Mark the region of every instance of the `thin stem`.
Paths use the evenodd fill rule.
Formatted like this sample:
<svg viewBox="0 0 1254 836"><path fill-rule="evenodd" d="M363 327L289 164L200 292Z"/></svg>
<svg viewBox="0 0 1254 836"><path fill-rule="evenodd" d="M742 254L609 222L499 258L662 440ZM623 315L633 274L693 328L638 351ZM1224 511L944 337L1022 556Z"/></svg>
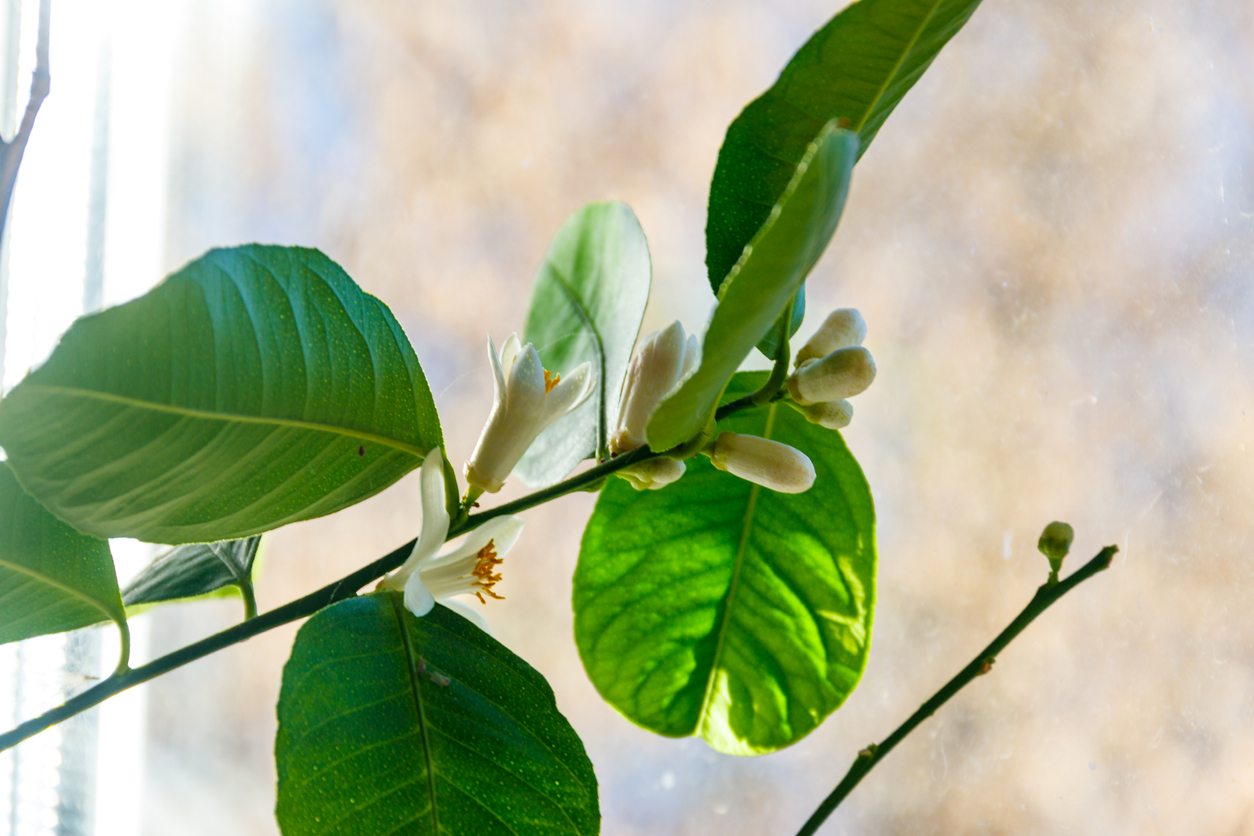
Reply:
<svg viewBox="0 0 1254 836"><path fill-rule="evenodd" d="M311 615L330 605L355 596L361 588L400 566L412 551L417 540L412 540L389 554L310 594L263 614L254 617L247 617L248 602L246 597L246 621L133 669L127 669L123 663L112 676L55 708L18 726L0 737L0 752L10 748L50 727L90 708L123 691L196 660L274 628ZM646 447L641 447L584 471L564 481L511 502L454 521L446 539L452 539L476 528L494 517L517 513L587 487L622 469L659 456ZM124 631L124 648L129 648L129 635Z"/></svg>
<svg viewBox="0 0 1254 836"><path fill-rule="evenodd" d="M977 677L990 671L997 655L1003 650L1035 619L1070 590L1110 566L1118 547L1108 546L1068 578L1058 583L1042 585L1022 612L976 657L880 744L873 744L859 754L845 776L814 812L798 832L796 836L812 836L836 807L844 800L857 785L892 749L964 687Z"/></svg>
<svg viewBox="0 0 1254 836"><path fill-rule="evenodd" d="M251 582L246 581L238 585L243 602L244 610L244 620L249 621L257 617L257 607L254 589Z"/></svg>
<svg viewBox="0 0 1254 836"><path fill-rule="evenodd" d="M0 230L3 230L18 172L38 111L50 91L49 48L50 10L51 0L41 0L39 10L39 24L36 48L36 65L32 78L28 102L20 124L13 138L6 142L0 139Z"/></svg>
<svg viewBox="0 0 1254 836"><path fill-rule="evenodd" d="M0 751L7 749L56 724L88 709L121 692L188 663L282 625L310 615L327 606L356 595L357 591L368 583L400 565L412 550L416 541L412 541L339 580L301 598L182 648L139 667L116 673L97 685L70 699L66 703L20 725L0 737Z"/></svg>
<svg viewBox="0 0 1254 836"><path fill-rule="evenodd" d="M750 396L752 405L759 406L769 403L783 386L787 378L787 369L790 358L790 348L789 343L791 324L795 302L795 295L788 303L780 320L780 326L774 365L767 381L762 388Z"/></svg>
<svg viewBox="0 0 1254 836"><path fill-rule="evenodd" d="M646 447L641 447L580 473L564 481L532 493L511 502L468 516L462 523L451 526L448 537L453 538L476 528L494 517L517 513L584 488L607 476L632 465L659 456Z"/></svg>
<svg viewBox="0 0 1254 836"><path fill-rule="evenodd" d="M1 752L52 726L88 709L121 692L177 668L274 628L311 615L323 608L355 596L361 588L400 566L412 551L416 541L412 540L387 555L312 593L261 615L250 617L241 623L133 669L127 669L123 663L112 676L55 708L18 726L0 737ZM558 484L489 510L469 516L450 530L449 539L470 531L493 517L519 512L580 489L621 469L658 456L647 448L642 447L579 474ZM129 646L129 637L124 629L123 647Z"/></svg>
<svg viewBox="0 0 1254 836"><path fill-rule="evenodd" d="M115 668L114 675L118 675L124 673L129 670L129 661L131 646L131 636L128 622L124 619L115 622L120 634L120 647L119 660Z"/></svg>

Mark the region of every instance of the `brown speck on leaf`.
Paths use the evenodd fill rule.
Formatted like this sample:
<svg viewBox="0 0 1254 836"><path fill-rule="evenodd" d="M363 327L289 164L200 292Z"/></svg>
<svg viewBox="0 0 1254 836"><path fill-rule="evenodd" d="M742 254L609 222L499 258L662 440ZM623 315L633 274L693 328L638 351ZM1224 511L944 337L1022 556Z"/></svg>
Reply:
<svg viewBox="0 0 1254 836"><path fill-rule="evenodd" d="M357 451L359 456L364 456L365 454L365 449L364 445L358 447L358 451Z"/></svg>

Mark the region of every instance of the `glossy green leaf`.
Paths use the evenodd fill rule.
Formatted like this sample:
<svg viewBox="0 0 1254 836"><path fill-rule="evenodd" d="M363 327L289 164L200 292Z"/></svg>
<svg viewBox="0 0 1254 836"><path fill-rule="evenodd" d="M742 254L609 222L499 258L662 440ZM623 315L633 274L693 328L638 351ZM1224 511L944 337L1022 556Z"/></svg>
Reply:
<svg viewBox="0 0 1254 836"><path fill-rule="evenodd" d="M707 424L726 385L748 354L766 335L830 242L843 209L858 148L857 135L829 123L817 135L795 170L792 181L722 286L719 302L704 337L700 368L669 398L663 402L650 420L647 433L651 449L668 450L696 436Z"/></svg>
<svg viewBox="0 0 1254 836"><path fill-rule="evenodd" d="M546 368L562 372L588 360L597 374L597 388L587 402L542 433L516 468L517 475L534 488L558 482L583 459L606 451L608 424L616 415L617 401L649 297L651 269L646 238L631 208L619 201L592 203L575 212L556 233L537 274L523 340L534 344Z"/></svg>
<svg viewBox="0 0 1254 836"><path fill-rule="evenodd" d="M177 546L158 557L135 578L123 593L123 601L128 606L151 604L206 595L231 587L248 590L251 596L253 566L260 540L260 535L238 540Z"/></svg>
<svg viewBox="0 0 1254 836"><path fill-rule="evenodd" d="M844 8L796 53L773 86L746 108L728 128L711 183L706 231L708 279L716 292L787 188L796 164L802 159L812 138L828 120L841 119L858 134L862 153L868 147L883 123L949 40L961 29L979 4L979 0L861 0Z"/></svg>
<svg viewBox="0 0 1254 836"><path fill-rule="evenodd" d="M416 466L443 439L429 388L404 333L384 304L365 293L334 263L317 250L253 245L209 251L137 300L76 321L45 364L30 374L0 404L0 440L23 487L52 511L82 531L103 537L128 537L173 544L234 539L338 510L379 492Z"/></svg>
<svg viewBox="0 0 1254 836"><path fill-rule="evenodd" d="M300 630L284 672L279 702L276 753L278 784L277 818L284 836L379 836L383 834L448 834L452 836L531 836L535 834L596 834L600 828L596 780L580 740L557 709L551 689L536 671L466 619L439 605L421 620L404 609L399 593L381 593L344 601L316 614Z"/></svg>
<svg viewBox="0 0 1254 836"><path fill-rule="evenodd" d="M0 644L42 635L67 631L112 619L125 629L125 617L108 542L79 533L52 515L22 490L6 462L0 463Z"/></svg>
<svg viewBox="0 0 1254 836"><path fill-rule="evenodd" d="M876 561L873 502L861 470L838 433L809 424L799 413L781 403L739 414L719 424L721 428L773 438L803 450L812 460L818 477L809 492L793 495L776 493L714 469L705 458L689 460L686 476L662 490L637 492L620 480L612 480L602 493L584 535L574 582L575 636L585 668L601 695L633 722L665 736L699 735L719 752L757 755L787 746L811 731L853 691L866 664L874 609ZM739 374L728 398L752 391L766 379L764 373Z"/></svg>

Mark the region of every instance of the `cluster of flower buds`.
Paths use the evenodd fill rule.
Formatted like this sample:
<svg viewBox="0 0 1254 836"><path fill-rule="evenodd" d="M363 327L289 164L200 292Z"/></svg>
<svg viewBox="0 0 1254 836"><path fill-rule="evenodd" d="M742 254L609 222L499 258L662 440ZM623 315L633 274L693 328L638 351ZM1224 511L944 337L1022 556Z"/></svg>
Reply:
<svg viewBox="0 0 1254 836"><path fill-rule="evenodd" d="M632 359L623 388L615 428L609 440L611 454L617 456L646 445L648 421L658 406L699 365L700 343L695 335L687 335L681 323L677 321L669 326L646 337ZM672 459L652 459L633 466L617 473L638 490L659 489L679 479L686 471L685 463Z"/></svg>
<svg viewBox="0 0 1254 836"><path fill-rule="evenodd" d="M544 369L537 352L530 342L522 346L516 333L510 335L499 354L489 335L488 350L494 377L494 405L472 455L463 469L468 483L479 490L493 493L499 490L518 462L539 435L551 424L583 403L592 394L596 376L588 362L582 363L563 378Z"/></svg>
<svg viewBox="0 0 1254 836"><path fill-rule="evenodd" d="M853 309L840 309L830 314L819 329L796 355L796 370L787 383L789 394L809 421L830 429L841 429L852 421L853 408L847 399L865 391L875 379L876 369L871 353L861 346L866 334L866 325L860 313Z"/></svg>

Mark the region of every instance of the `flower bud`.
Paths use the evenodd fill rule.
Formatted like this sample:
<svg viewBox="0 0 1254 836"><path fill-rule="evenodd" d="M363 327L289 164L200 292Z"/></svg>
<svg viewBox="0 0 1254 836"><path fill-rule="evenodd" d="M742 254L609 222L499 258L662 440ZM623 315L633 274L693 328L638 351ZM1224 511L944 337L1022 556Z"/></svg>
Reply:
<svg viewBox="0 0 1254 836"><path fill-rule="evenodd" d="M810 423L816 424L828 429L838 430L848 426L851 422L853 414L853 406L846 400L838 400L836 401L807 405L801 408L802 413Z"/></svg>
<svg viewBox="0 0 1254 836"><path fill-rule="evenodd" d="M870 386L876 376L876 368L870 352L859 346L840 348L819 360L806 361L791 377L788 382L789 393L798 404L804 405L841 400L860 394Z"/></svg>
<svg viewBox="0 0 1254 836"><path fill-rule="evenodd" d="M677 321L670 326L646 337L632 359L622 391L616 427L610 439L611 452L616 455L635 449L647 443L646 429L649 420L659 404L696 366L699 359L700 345L696 335L687 336L681 323Z"/></svg>
<svg viewBox="0 0 1254 836"><path fill-rule="evenodd" d="M767 488L784 493L799 493L810 489L816 477L814 467L809 458L799 451L787 445L759 437L723 431L718 437L711 452L711 460L715 467Z"/></svg>
<svg viewBox="0 0 1254 836"><path fill-rule="evenodd" d="M842 348L861 345L866 336L866 325L859 311L855 309L838 309L830 314L819 329L797 353L794 364L798 368L808 361L822 357Z"/></svg>
<svg viewBox="0 0 1254 836"><path fill-rule="evenodd" d="M1074 529L1066 522L1054 521L1045 527L1038 541L1038 548L1049 560L1051 567L1051 577L1055 579L1065 557L1068 553L1074 537Z"/></svg>
<svg viewBox="0 0 1254 836"><path fill-rule="evenodd" d="M618 472L618 475L627 481L637 490L658 490L668 485L682 477L686 470L685 462L663 458L658 458L645 461Z"/></svg>

